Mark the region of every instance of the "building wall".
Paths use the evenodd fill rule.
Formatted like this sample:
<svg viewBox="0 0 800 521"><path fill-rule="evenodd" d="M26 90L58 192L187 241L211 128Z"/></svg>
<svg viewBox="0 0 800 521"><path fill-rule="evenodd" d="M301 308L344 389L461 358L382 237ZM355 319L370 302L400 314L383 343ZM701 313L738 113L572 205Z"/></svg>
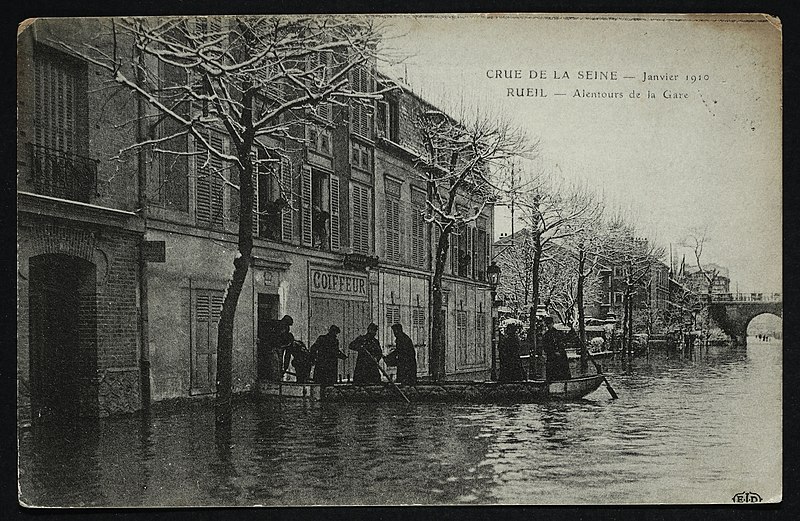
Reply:
<svg viewBox="0 0 800 521"><path fill-rule="evenodd" d="M94 297L91 302L81 303L87 308L80 311L82 331L88 326L92 329L96 344L96 365L94 405L83 413L104 416L115 413L137 411L141 405L139 376L138 307L138 250L140 234L136 231L100 226L88 226L68 219L21 213L18 230L18 271L17 276L18 294L17 348L18 406L22 417L28 415L30 374L29 267L32 257L49 254L59 254L82 259L90 263L96 269L96 283ZM93 317L92 323L84 324L85 317Z"/></svg>

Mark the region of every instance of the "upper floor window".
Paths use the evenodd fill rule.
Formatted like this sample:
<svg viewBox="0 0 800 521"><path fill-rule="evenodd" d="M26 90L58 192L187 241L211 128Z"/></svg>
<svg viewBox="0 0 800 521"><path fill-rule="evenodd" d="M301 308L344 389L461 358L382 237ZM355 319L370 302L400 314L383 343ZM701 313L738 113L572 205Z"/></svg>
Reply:
<svg viewBox="0 0 800 521"><path fill-rule="evenodd" d="M427 227L424 219L425 211L425 193L421 190L412 188L411 197L412 201L411 224L411 266L425 270L428 266Z"/></svg>
<svg viewBox="0 0 800 521"><path fill-rule="evenodd" d="M351 245L354 253L369 255L372 250L372 193L370 188L356 183L351 183L350 203L351 223Z"/></svg>
<svg viewBox="0 0 800 521"><path fill-rule="evenodd" d="M326 251L339 250L340 244L339 179L336 175L304 166L302 174L302 244Z"/></svg>
<svg viewBox="0 0 800 521"><path fill-rule="evenodd" d="M307 141L309 150L325 156L332 156L332 135L331 130L326 128L315 125L307 125Z"/></svg>
<svg viewBox="0 0 800 521"><path fill-rule="evenodd" d="M358 142L354 140L350 140L351 155L351 165L357 169L371 173L373 168L373 147Z"/></svg>
<svg viewBox="0 0 800 521"><path fill-rule="evenodd" d="M372 139L373 113L373 102L369 99L353 99L350 103L350 128L351 132L367 139ZM373 79L367 69L362 66L357 66L352 69L350 75L350 83L353 91L362 93L373 92Z"/></svg>
<svg viewBox="0 0 800 521"><path fill-rule="evenodd" d="M384 138L396 143L399 142L399 103L397 99L388 98L384 101L378 102L376 110L376 133L378 137Z"/></svg>
<svg viewBox="0 0 800 521"><path fill-rule="evenodd" d="M183 126L170 117L162 117L151 131L158 140L158 146L154 147L155 160L152 166L151 176L152 182L148 195L150 201L158 206L183 212L188 212L189 197L188 196L189 158L187 154L189 139ZM182 67L161 63L159 67L159 90L161 101L176 113L184 117L189 116L190 102L186 98L184 90L188 80L186 70Z"/></svg>
<svg viewBox="0 0 800 521"><path fill-rule="evenodd" d="M268 160L266 152L259 148L255 155L257 160L254 166L255 175L254 182L254 235L276 241L290 242L292 234L292 211L289 201L291 190L291 166L288 159L283 157L276 161Z"/></svg>
<svg viewBox="0 0 800 521"><path fill-rule="evenodd" d="M34 135L31 149L32 155L31 181L35 190L46 195L85 202L89 202L96 192L97 162L88 158L87 73L85 65L64 54L42 46L37 46L34 53Z"/></svg>
<svg viewBox="0 0 800 521"><path fill-rule="evenodd" d="M385 183L386 198L385 201L386 214L385 216L386 260L392 262L400 262L403 256L401 240L402 232L402 217L400 196L402 183L386 178Z"/></svg>
<svg viewBox="0 0 800 521"><path fill-rule="evenodd" d="M196 200L195 215L197 225L201 227L216 228L222 228L224 222L225 200L228 199L229 216L238 213L238 193L234 194L227 188L223 178L230 175L230 165L226 164L214 151L227 153L229 145L229 137L217 131L210 131L206 137L211 150L198 143L197 147L198 153L195 158L196 168Z"/></svg>

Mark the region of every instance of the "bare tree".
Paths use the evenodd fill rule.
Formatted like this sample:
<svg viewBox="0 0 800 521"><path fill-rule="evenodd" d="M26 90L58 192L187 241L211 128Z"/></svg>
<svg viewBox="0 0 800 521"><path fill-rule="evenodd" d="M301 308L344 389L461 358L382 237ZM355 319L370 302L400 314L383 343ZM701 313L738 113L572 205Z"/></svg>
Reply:
<svg viewBox="0 0 800 521"><path fill-rule="evenodd" d="M254 175L261 164L277 164L287 152L278 143L305 141L305 123L318 121L321 111L380 98L382 93L366 87L370 82L352 81L371 74L380 51L380 33L372 19L348 17L268 17L240 16L227 18L215 17L181 18L120 18L104 21L111 46L88 42L79 47L63 42L58 43L107 72L110 79L140 99L140 124L146 127L139 140L119 153L149 153L196 157L198 177L211 182L210 198L220 197L224 186L238 196L238 237L231 278L225 294L218 329L216 398L217 422L230 422L233 326L238 301L251 261L253 242ZM291 211L292 186L278 178L286 205L283 211ZM187 136L196 146L188 147Z"/></svg>
<svg viewBox="0 0 800 521"><path fill-rule="evenodd" d="M531 313L530 319L531 327L535 329L536 313L540 299L540 279L542 262L545 251L553 245L563 241L567 241L582 230L582 223L591 218L596 211L596 200L585 186L567 183L561 178L551 174L531 190L524 195L519 204L523 213L523 219L530 234L530 240L525 244L531 250L528 255L531 259L530 268L528 272L530 277ZM532 366L528 369L533 374L540 374L541 368L537 365L541 356L535 333L531 338L535 356L530 359Z"/></svg>
<svg viewBox="0 0 800 521"><path fill-rule="evenodd" d="M414 121L420 147L418 173L427 185L426 219L438 232L433 254L432 301L430 367L431 374L435 380L443 378L445 370L445 342L442 309L442 280L450 246L451 236L464 232L468 224L477 220L487 206L502 198L504 167L510 158L531 153L536 147L519 128L488 111L460 109L449 114L429 106L421 105Z"/></svg>
<svg viewBox="0 0 800 521"><path fill-rule="evenodd" d="M665 256L665 248L643 238L636 237L633 226L618 214L611 218L608 227L608 239L607 254L614 264L623 268L623 329L622 333L623 355L623 362L629 370L633 355L633 341L635 300L638 294L640 303L645 295L646 285L650 280L654 263L660 261Z"/></svg>
<svg viewBox="0 0 800 521"><path fill-rule="evenodd" d="M704 265L702 259L704 246L707 240L707 229L701 230L693 230L690 234L688 245L693 248L693 252L697 269L705 282L705 296L699 290L697 301L704 319L703 336L704 334L704 347L708 347L710 332L710 319L708 307L711 303L713 288L716 281L719 276L719 269L715 265L713 268L708 265Z"/></svg>

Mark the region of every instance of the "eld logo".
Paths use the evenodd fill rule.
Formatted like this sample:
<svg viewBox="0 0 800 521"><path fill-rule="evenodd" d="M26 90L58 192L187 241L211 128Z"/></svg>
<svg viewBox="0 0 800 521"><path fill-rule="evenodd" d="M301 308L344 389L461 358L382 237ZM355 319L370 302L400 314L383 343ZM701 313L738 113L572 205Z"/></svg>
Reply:
<svg viewBox="0 0 800 521"><path fill-rule="evenodd" d="M732 501L735 503L757 503L763 501L760 495L753 492L742 492L733 496Z"/></svg>

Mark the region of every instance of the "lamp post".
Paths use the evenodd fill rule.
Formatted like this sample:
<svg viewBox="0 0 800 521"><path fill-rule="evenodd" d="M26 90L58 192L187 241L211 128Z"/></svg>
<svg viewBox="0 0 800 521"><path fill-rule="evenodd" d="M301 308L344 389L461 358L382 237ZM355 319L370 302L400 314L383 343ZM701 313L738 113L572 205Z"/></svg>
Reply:
<svg viewBox="0 0 800 521"><path fill-rule="evenodd" d="M487 270L488 279L490 287L491 297L492 334L491 355L491 364L490 379L494 381L497 380L496 355L497 347L497 320L496 299L497 287L500 280L501 268L493 261Z"/></svg>

